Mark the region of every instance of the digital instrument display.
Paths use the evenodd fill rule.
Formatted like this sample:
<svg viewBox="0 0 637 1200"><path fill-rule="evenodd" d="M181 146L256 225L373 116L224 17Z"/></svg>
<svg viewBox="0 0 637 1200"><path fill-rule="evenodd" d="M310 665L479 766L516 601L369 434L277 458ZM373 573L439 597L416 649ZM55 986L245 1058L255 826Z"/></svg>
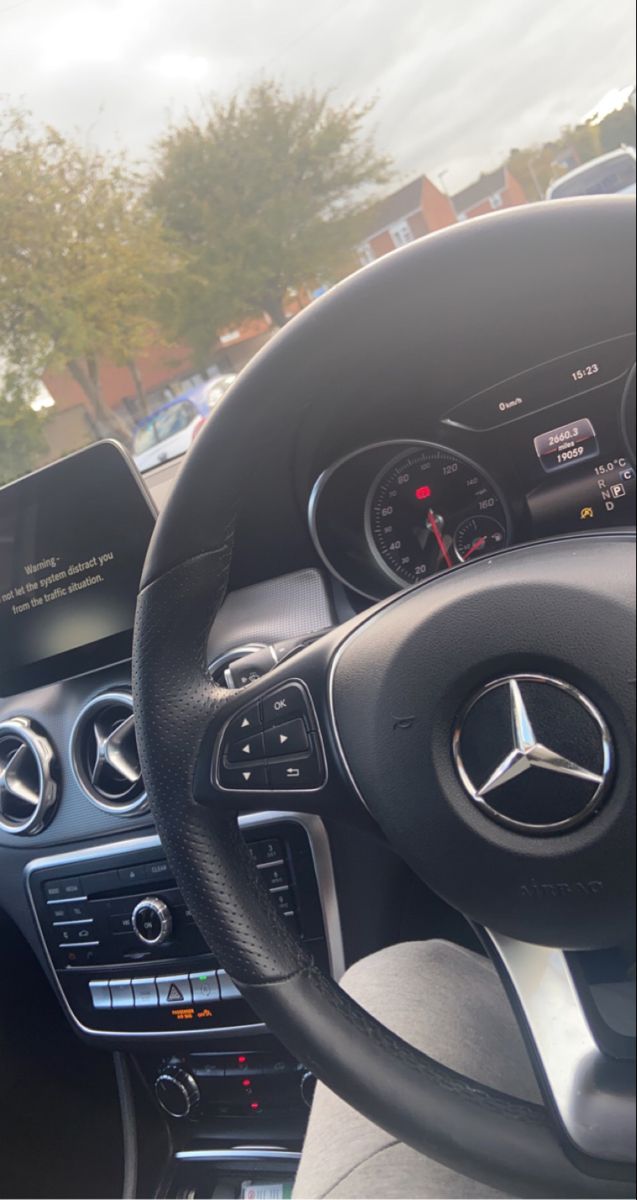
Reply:
<svg viewBox="0 0 637 1200"><path fill-rule="evenodd" d="M550 473L599 456L599 446L596 434L592 424L588 417L559 427L535 437L534 444L536 452L545 471Z"/></svg>
<svg viewBox="0 0 637 1200"><path fill-rule="evenodd" d="M0 693L7 694L101 666L130 654L136 598L144 559L156 517L143 484L124 452L114 442L101 442L0 489Z"/></svg>

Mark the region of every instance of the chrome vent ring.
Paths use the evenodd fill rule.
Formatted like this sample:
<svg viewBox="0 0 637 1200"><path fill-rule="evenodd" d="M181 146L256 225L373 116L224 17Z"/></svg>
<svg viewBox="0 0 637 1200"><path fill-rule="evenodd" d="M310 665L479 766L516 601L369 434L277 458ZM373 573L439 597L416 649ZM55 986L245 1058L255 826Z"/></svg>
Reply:
<svg viewBox="0 0 637 1200"><path fill-rule="evenodd" d="M41 832L52 818L58 800L57 769L53 748L44 734L38 731L28 717L14 717L0 723L0 829L13 835L32 836Z"/></svg>
<svg viewBox="0 0 637 1200"><path fill-rule="evenodd" d="M99 694L87 703L81 711L72 730L70 748L71 760L75 776L85 795L97 806L103 810L123 816L136 815L148 808L137 750L132 699L130 692L122 690Z"/></svg>

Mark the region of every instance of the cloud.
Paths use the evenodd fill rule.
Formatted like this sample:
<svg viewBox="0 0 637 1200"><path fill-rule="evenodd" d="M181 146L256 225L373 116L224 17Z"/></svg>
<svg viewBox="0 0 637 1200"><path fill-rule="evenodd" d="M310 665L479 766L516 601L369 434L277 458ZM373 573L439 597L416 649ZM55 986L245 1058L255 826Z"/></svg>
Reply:
<svg viewBox="0 0 637 1200"><path fill-rule="evenodd" d="M393 156L399 176L447 171L446 184L455 190L498 163L511 147L547 139L591 109L608 92L633 81L634 8L631 0L602 5L596 0L446 0L445 6L431 0L316 0L312 7L290 0L179 0L25 0L21 7L0 13L0 75L3 93L26 102L38 117L88 134L102 145L128 146L136 156L145 154L169 116L200 109L206 92L225 96L256 78L273 74L289 87L330 88L339 100L378 98L370 124L382 149Z"/></svg>

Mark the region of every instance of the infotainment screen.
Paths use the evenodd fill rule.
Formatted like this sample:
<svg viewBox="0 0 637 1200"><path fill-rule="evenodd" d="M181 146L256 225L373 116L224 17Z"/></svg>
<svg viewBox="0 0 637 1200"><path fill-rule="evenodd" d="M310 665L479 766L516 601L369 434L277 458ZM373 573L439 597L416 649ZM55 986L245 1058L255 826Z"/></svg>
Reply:
<svg viewBox="0 0 637 1200"><path fill-rule="evenodd" d="M136 598L144 559L156 516L145 487L124 451L113 441L96 444L0 489L0 694L10 694L117 661L130 655Z"/></svg>

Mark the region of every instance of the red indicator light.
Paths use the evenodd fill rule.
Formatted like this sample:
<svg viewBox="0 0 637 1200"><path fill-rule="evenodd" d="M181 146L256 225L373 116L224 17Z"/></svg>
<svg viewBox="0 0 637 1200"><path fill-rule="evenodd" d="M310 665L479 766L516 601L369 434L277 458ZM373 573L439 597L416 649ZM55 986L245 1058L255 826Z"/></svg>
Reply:
<svg viewBox="0 0 637 1200"><path fill-rule="evenodd" d="M252 1102L250 1105L250 1109L253 1111L260 1111L260 1104L257 1102Z"/></svg>
<svg viewBox="0 0 637 1200"><path fill-rule="evenodd" d="M244 1088L248 1088L252 1087L251 1080L246 1078L242 1080L242 1085Z"/></svg>
<svg viewBox="0 0 637 1200"><path fill-rule="evenodd" d="M417 500L422 501L429 499L432 494L431 489L428 485L424 485L416 489L415 495Z"/></svg>
<svg viewBox="0 0 637 1200"><path fill-rule="evenodd" d="M236 1060L238 1065L242 1065L246 1064L247 1060L247 1056L245 1055L239 1055Z"/></svg>

